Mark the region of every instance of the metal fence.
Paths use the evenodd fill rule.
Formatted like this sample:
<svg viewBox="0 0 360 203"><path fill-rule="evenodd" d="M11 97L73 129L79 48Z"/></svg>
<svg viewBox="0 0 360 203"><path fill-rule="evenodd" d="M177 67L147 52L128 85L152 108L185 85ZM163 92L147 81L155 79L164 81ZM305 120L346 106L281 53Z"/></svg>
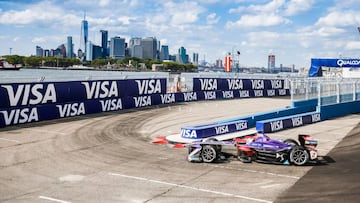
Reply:
<svg viewBox="0 0 360 203"><path fill-rule="evenodd" d="M304 78L300 79L290 79L291 93L291 100L294 101L313 99L318 99L318 105L326 105L339 103L360 100L360 80L358 79L329 78Z"/></svg>

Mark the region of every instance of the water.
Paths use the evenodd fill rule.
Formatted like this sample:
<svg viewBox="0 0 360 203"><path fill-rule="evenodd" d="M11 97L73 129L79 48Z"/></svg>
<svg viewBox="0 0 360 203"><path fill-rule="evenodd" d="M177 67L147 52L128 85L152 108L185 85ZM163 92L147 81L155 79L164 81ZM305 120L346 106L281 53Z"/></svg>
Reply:
<svg viewBox="0 0 360 203"><path fill-rule="evenodd" d="M169 78L169 73L165 72L137 72L115 71L106 71L84 70L70 70L48 69L32 69L24 68L17 71L11 70L4 70L0 71L0 83L14 83L37 82L45 82L64 81L95 80L110 79L119 80L124 79L147 78Z"/></svg>

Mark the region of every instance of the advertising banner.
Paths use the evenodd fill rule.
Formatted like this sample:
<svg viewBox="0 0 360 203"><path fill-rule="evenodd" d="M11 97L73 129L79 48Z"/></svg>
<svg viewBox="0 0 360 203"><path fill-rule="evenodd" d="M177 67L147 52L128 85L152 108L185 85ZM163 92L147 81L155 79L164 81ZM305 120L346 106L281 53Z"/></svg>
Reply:
<svg viewBox="0 0 360 203"><path fill-rule="evenodd" d="M214 136L231 133L241 131L247 129L248 129L248 124L246 120L237 120L239 121L228 122L219 124L217 123L213 123L195 126L190 126L181 128L181 137L189 139L201 139Z"/></svg>
<svg viewBox="0 0 360 203"><path fill-rule="evenodd" d="M0 84L0 108L9 107L32 106L54 103L60 103L80 101L95 99L123 98L129 96L139 96L157 94L166 94L166 79L130 79L128 80L105 80L83 81L61 82L50 82L26 83Z"/></svg>
<svg viewBox="0 0 360 203"><path fill-rule="evenodd" d="M321 118L320 113L312 112L310 113L300 114L292 116L285 117L272 119L269 120L259 121L256 122L256 130L260 132L266 133L270 133L283 130L285 129L292 128L321 121Z"/></svg>
<svg viewBox="0 0 360 203"><path fill-rule="evenodd" d="M226 90L257 90L278 89L284 89L284 80L278 79L246 79L226 78L193 78L193 91L203 91Z"/></svg>

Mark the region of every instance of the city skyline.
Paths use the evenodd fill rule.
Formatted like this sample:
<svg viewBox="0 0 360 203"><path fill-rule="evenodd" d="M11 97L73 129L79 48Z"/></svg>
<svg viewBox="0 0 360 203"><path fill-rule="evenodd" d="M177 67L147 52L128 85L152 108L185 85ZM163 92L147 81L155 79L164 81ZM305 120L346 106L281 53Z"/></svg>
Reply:
<svg viewBox="0 0 360 203"><path fill-rule="evenodd" d="M42 1L35 0L17 1L5 1L0 1L0 25L3 31L0 35L0 55L16 54L25 56L34 55L36 46L54 48L62 44L66 44L67 36L72 36L73 51L80 49L80 27L86 10L86 19L89 24L89 31L88 40L97 45L101 45L101 35L100 30L108 30L108 38L117 36L127 39L134 37L156 37L163 44L168 45L170 53L177 53L180 47L186 47L188 54L199 53L199 61L204 59L214 64L218 58L223 60L228 52L241 51L239 59L241 65L250 66L267 67L267 59L269 54L274 54L276 58L276 67L280 64L287 66L294 64L297 68L308 67L311 58L331 57L329 58L344 57L360 58L360 36L357 29L360 24L360 15L357 11L360 7L356 0L349 0L345 2L337 0L330 1L326 0L262 0L255 1L243 0L233 0L157 1L113 1L109 0L93 1L52 0Z"/></svg>

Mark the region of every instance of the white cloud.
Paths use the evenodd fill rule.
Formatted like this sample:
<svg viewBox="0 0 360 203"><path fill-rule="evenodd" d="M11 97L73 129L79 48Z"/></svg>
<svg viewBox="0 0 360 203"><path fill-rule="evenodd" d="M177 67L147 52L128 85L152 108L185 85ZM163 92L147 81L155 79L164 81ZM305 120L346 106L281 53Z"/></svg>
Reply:
<svg viewBox="0 0 360 203"><path fill-rule="evenodd" d="M360 41L351 41L347 43L345 47L346 50L360 50Z"/></svg>
<svg viewBox="0 0 360 203"><path fill-rule="evenodd" d="M291 23L291 21L278 15L272 14L267 15L265 14L261 14L257 15L243 15L238 21L234 22L228 22L226 25L227 28L238 27L265 27L274 26L282 24L287 24Z"/></svg>
<svg viewBox="0 0 360 203"><path fill-rule="evenodd" d="M45 43L46 41L45 37L36 37L32 39L32 43L37 44Z"/></svg>
<svg viewBox="0 0 360 203"><path fill-rule="evenodd" d="M315 1L316 0L290 0L286 5L286 10L285 8L284 14L288 16L292 16L297 14L301 12L307 11L311 9Z"/></svg>
<svg viewBox="0 0 360 203"><path fill-rule="evenodd" d="M331 12L325 16L320 18L319 19L316 23L316 25L321 26L332 26L337 27L352 26L356 26L360 25L360 13L356 12L358 11L353 11L350 10L346 11L335 11Z"/></svg>
<svg viewBox="0 0 360 203"><path fill-rule="evenodd" d="M212 13L208 15L206 19L207 23L208 24L210 25L218 23L220 19L220 17L218 17L216 13Z"/></svg>

